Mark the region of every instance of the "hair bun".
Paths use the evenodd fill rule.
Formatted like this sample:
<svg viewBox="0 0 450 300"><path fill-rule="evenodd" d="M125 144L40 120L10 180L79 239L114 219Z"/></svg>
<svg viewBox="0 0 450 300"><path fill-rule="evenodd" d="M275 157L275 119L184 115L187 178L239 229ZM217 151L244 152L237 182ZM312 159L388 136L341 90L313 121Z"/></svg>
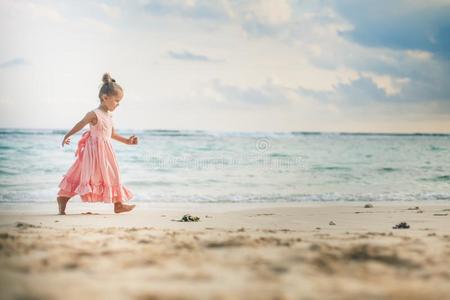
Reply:
<svg viewBox="0 0 450 300"><path fill-rule="evenodd" d="M115 82L115 80L110 77L112 76L108 73L104 73L104 74L102 78L102 82L105 84L107 84L111 82Z"/></svg>
<svg viewBox="0 0 450 300"><path fill-rule="evenodd" d="M108 95L106 96L116 95L120 90L123 94L123 90L121 86L117 83L115 79L113 79L109 73L104 73L102 80L103 83L100 88L99 93L99 97L100 101L103 101L102 95Z"/></svg>

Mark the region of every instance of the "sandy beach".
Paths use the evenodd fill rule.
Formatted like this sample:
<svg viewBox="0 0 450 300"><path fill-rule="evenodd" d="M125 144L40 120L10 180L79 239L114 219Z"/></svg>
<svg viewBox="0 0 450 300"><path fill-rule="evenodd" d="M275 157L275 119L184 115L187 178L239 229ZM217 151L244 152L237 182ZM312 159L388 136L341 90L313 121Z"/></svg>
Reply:
<svg viewBox="0 0 450 300"><path fill-rule="evenodd" d="M1 299L257 299L450 299L450 206L446 202L428 203L403 202L373 203L371 208L364 208L366 203L301 203L235 205L230 204L160 207L139 207L131 213L118 215L96 207L78 205L68 209L68 216L58 216L51 210L21 212L5 210L0 215L0 280ZM177 222L185 213L200 217L199 222ZM406 229L392 229L401 222L405 222L411 227Z"/></svg>

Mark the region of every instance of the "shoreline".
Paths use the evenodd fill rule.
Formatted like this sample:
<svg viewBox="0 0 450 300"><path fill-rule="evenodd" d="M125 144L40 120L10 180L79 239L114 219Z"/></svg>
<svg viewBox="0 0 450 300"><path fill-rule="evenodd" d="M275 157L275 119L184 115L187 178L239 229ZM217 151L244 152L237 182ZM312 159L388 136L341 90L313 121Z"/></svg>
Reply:
<svg viewBox="0 0 450 300"><path fill-rule="evenodd" d="M261 201L247 202L234 202L230 201L218 202L147 202L130 200L123 203L137 205L138 210L167 210L190 209L197 209L203 211L222 211L223 209L233 211L237 210L250 209L286 207L311 207L334 206L363 206L366 204L371 204L375 206L400 206L405 205L418 206L422 205L441 206L450 205L450 200L446 199L438 200L379 200L375 201L357 200L335 200L321 201L313 200L265 202ZM46 212L51 213L57 206L56 199L52 202L0 202L0 215L9 214L30 214ZM113 208L113 203L91 202L83 202L79 199L71 199L68 204L68 211L72 210L78 212L85 210L91 210L99 212L108 212L109 208Z"/></svg>
<svg viewBox="0 0 450 300"><path fill-rule="evenodd" d="M227 228L239 228L246 225L252 228L263 227L286 228L298 230L304 229L311 230L319 226L331 229L328 224L332 220L339 226L333 226L334 230L338 228L352 230L358 230L366 228L370 230L389 230L397 222L408 222L415 223L423 227L427 224L432 225L434 230L447 229L450 233L450 222L446 217L433 214L450 214L450 201L435 201L428 203L413 201L389 201L376 203L360 202L349 202L334 203L322 202L312 202L294 203L290 202L268 203L174 203L137 203L137 207L131 212L119 214L113 213L113 204L95 203L73 203L67 207L65 216L57 215L57 204L47 204L32 208L26 211L8 210L0 210L0 226L12 226L17 222L26 222L36 225L60 228L62 226L77 226L101 228L107 226L116 226L126 228L135 227L178 228L200 228L212 225ZM200 222L174 222L173 220L180 219L185 214L200 216ZM248 219L252 215L266 216L264 218ZM363 208L367 204L371 204L374 208ZM415 207L421 208L417 214Z"/></svg>

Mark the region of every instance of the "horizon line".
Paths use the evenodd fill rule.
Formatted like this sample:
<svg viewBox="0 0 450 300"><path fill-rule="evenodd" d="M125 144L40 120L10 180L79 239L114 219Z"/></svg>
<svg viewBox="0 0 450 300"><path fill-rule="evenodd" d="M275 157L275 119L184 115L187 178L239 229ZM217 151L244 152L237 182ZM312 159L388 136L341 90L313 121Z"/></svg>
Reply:
<svg viewBox="0 0 450 300"><path fill-rule="evenodd" d="M336 134L369 135L444 135L450 135L450 131L448 132L434 132L416 131L406 132L384 131L312 131L296 130L274 131L252 130L222 130L200 129L184 129L162 128L151 128L141 129L123 128L121 129L117 129L117 131L134 131L132 130L141 131L162 131L160 132L169 131L179 131L202 132L221 132L248 133L284 133L315 134ZM58 131L67 131L71 128L38 128L16 127L0 127L0 130L20 130L51 131L49 130Z"/></svg>

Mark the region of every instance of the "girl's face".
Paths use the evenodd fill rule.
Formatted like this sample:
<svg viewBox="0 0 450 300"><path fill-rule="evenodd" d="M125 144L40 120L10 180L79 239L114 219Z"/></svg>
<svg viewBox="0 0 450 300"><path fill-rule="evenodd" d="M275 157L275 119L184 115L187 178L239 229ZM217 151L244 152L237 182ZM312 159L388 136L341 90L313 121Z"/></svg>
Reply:
<svg viewBox="0 0 450 300"><path fill-rule="evenodd" d="M119 106L119 102L121 101L123 97L123 93L121 90L117 90L117 93L114 95L108 96L105 94L102 95L102 100L103 98L102 104L104 104L109 111L113 111Z"/></svg>

